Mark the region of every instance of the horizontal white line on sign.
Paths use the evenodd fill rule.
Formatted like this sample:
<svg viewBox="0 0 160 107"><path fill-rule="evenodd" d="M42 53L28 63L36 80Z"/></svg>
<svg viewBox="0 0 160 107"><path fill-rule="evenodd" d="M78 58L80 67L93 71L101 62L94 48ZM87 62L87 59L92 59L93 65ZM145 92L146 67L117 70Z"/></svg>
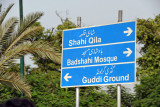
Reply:
<svg viewBox="0 0 160 107"><path fill-rule="evenodd" d="M68 67L64 67L61 69L67 69L78 68L87 67L98 66L111 65L126 64L135 63L135 61L131 62L127 62L117 63L103 64L92 65L80 66Z"/></svg>
<svg viewBox="0 0 160 107"><path fill-rule="evenodd" d="M113 43L103 44L93 45L83 46L77 47L67 48L63 48L63 50L75 49L80 48L85 48L90 47L101 46L112 45L121 44L128 43L132 43L136 41L127 41L125 42L119 42Z"/></svg>

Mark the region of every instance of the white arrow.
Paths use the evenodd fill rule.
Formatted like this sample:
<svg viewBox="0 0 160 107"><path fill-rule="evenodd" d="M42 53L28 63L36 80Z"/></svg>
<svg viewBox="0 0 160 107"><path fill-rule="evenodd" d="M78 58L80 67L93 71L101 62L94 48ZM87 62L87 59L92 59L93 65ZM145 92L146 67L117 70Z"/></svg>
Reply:
<svg viewBox="0 0 160 107"><path fill-rule="evenodd" d="M72 78L72 76L68 76L69 74L68 72L64 77L65 80L68 81L69 81L68 78Z"/></svg>
<svg viewBox="0 0 160 107"><path fill-rule="evenodd" d="M130 27L127 27L128 30L126 31L124 31L124 33L128 33L127 36L130 36L133 31L132 30Z"/></svg>
<svg viewBox="0 0 160 107"><path fill-rule="evenodd" d="M131 55L132 51L131 52L130 48L126 48L127 50L128 51L123 51L123 54L127 54L126 58L127 57L129 57Z"/></svg>

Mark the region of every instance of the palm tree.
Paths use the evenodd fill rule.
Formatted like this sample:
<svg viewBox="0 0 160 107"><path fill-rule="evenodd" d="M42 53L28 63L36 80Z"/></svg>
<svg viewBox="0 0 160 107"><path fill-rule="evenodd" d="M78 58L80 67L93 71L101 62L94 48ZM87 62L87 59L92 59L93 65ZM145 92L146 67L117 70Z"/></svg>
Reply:
<svg viewBox="0 0 160 107"><path fill-rule="evenodd" d="M37 41L30 41L33 36L37 36L39 33L43 28L42 27L32 26L32 24L36 22L43 14L44 13L39 12L33 13L26 16L20 26L19 23L18 19L15 17L10 18L4 22L5 17L13 6L15 4L11 4L5 11L1 12L0 17L0 83L8 86L13 87L21 92L23 92L29 96L30 97L31 96L30 92L30 88L26 82L25 83L25 79L20 79L20 78L19 74L7 72L5 72L5 69L7 65L7 62L15 59L18 58L23 55L30 53L36 56L38 55L39 56L43 58L48 58L52 60L53 62L61 64L60 63L60 53L51 45L47 42ZM1 6L0 4L0 12L1 10L2 4Z"/></svg>

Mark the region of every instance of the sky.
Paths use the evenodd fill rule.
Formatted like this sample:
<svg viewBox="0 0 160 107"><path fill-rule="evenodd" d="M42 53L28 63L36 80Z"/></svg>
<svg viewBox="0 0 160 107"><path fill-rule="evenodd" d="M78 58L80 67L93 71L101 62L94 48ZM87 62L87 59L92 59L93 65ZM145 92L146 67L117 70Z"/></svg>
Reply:
<svg viewBox="0 0 160 107"><path fill-rule="evenodd" d="M55 27L59 24L61 24L60 18L55 14L56 10L60 15L60 16L64 18L67 17L76 24L77 22L77 17L80 16L82 17L82 26L86 26L84 27L90 26L101 25L115 23L118 21L118 10L123 10L123 21L128 21L135 20L138 18L142 18L146 19L149 18L153 18L157 15L160 14L160 0L23 0L23 10L24 16L30 13L40 11L40 12L44 12L44 16L39 20L43 26L47 29L49 29ZM15 3L14 7L11 10L7 17L8 18L12 16L20 17L19 16L19 0L0 0L0 2L3 6L2 9L7 7L10 3ZM33 65L33 61L30 60L30 56L26 56L25 58L25 62L27 65L31 65L32 67L36 67L36 65ZM140 46L137 46L137 52L140 48ZM139 55L141 54L137 53L137 57L141 56ZM133 88L133 85L128 86Z"/></svg>
<svg viewBox="0 0 160 107"><path fill-rule="evenodd" d="M58 11L58 12L61 16L65 18L66 16L70 18L74 23L76 23L77 17L80 16L82 17L82 26L101 25L113 23L117 22L118 18L118 10L123 10L123 21L126 21L135 20L138 18L145 18L145 19L150 17L153 18L160 13L160 8L159 3L160 5L160 0L23 0L23 10L24 16L29 13L39 11L44 12L44 16L40 19L41 24L46 28L50 28L55 27L62 22L60 20L56 15L55 12ZM19 17L19 0L0 0L5 7L14 2L16 4L15 5L10 12L9 16L15 16Z"/></svg>

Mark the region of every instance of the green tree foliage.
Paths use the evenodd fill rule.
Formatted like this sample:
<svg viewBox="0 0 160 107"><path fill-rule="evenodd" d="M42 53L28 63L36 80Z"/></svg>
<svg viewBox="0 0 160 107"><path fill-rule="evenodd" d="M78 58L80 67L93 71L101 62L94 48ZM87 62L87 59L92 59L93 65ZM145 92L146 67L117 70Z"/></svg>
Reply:
<svg viewBox="0 0 160 107"><path fill-rule="evenodd" d="M156 69L160 69L160 34L159 36L160 30L160 15L159 15L154 18L156 19L150 19L150 18L146 20L144 19L138 19L137 30L137 43L145 45L141 48L140 52L142 55L142 57L138 58L137 62L138 62L139 67L137 72L137 76L148 76L153 74L156 72L152 72Z"/></svg>
<svg viewBox="0 0 160 107"><path fill-rule="evenodd" d="M124 87L125 86L121 86L121 102L124 107L132 107L133 106L133 102L135 99L135 98L134 94L130 93L130 90L129 89ZM110 98L113 99L115 99L116 101L117 97L117 88L118 87L114 86L111 85L107 87L107 93L108 93Z"/></svg>
<svg viewBox="0 0 160 107"><path fill-rule="evenodd" d="M56 71L48 71L47 73L39 72L35 73L34 71L31 75L27 75L27 80L31 86L32 90L31 89L32 99L38 107L74 107L75 105L75 88L66 88L68 89L62 88L60 86L60 73ZM89 87L85 88L81 88L80 98L80 107L102 107L100 106L107 107L116 107L116 100L114 99L110 99L108 94L107 94L103 92L99 92L96 87Z"/></svg>
<svg viewBox="0 0 160 107"><path fill-rule="evenodd" d="M136 85L135 92L136 90L136 98L137 98L135 102L134 101L134 106L137 107L160 107L160 69L156 69L158 70L154 70L152 71L156 73L152 74L152 76L144 77L141 78L141 81L139 85Z"/></svg>
<svg viewBox="0 0 160 107"><path fill-rule="evenodd" d="M156 19L151 19L151 18L144 20L146 19L138 19L137 34L137 42L141 44L143 44L143 46L140 51L142 55L142 57L138 58L137 62L138 62L139 67L137 69L137 74L139 82L139 84L137 84L135 88L136 96L136 101L134 102L134 106L137 107L159 107L160 105L160 82L160 41L160 15L159 15L154 18Z"/></svg>
<svg viewBox="0 0 160 107"><path fill-rule="evenodd" d="M96 90L92 87L87 87L83 93L83 90L80 94L80 106L83 107L117 107L117 104L115 99L110 99L109 95L102 91L98 90Z"/></svg>
<svg viewBox="0 0 160 107"><path fill-rule="evenodd" d="M1 89L0 87L0 103L2 103L10 99L14 98L19 97L21 93L18 91L14 91L16 90L12 88L4 85L0 85Z"/></svg>

